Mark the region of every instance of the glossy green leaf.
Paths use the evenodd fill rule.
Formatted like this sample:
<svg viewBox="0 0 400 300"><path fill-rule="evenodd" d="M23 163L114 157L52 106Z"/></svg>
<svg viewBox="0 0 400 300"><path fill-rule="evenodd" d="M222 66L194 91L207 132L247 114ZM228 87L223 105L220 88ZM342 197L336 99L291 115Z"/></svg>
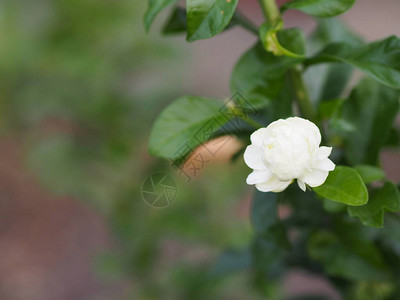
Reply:
<svg viewBox="0 0 400 300"><path fill-rule="evenodd" d="M174 160L183 158L191 152L196 147L212 138L219 128L228 121L227 116L221 109L223 105L222 101L198 97L185 96L175 101L162 112L155 123L151 133L149 145L149 150L152 155L169 159Z"/></svg>
<svg viewBox="0 0 400 300"><path fill-rule="evenodd" d="M335 170L330 172L328 177L324 184L318 187L312 189L319 195L325 198L338 202L353 206L363 205L368 202L368 193L366 187L357 171L349 167L341 166L336 166Z"/></svg>
<svg viewBox="0 0 400 300"><path fill-rule="evenodd" d="M294 0L287 3L282 6L282 11L289 9L295 9L316 17L331 17L342 14L351 8L355 2L355 0Z"/></svg>
<svg viewBox="0 0 400 300"><path fill-rule="evenodd" d="M384 224L384 211L396 212L400 211L400 194L396 185L391 182L387 181L384 186L373 191L370 197L368 204L362 206L356 207L349 207L348 210L350 216L359 218L364 225L373 227L377 227L381 228Z"/></svg>
<svg viewBox="0 0 400 300"><path fill-rule="evenodd" d="M309 241L308 248L309 253L312 259L322 263L327 273L333 276L339 276L351 280L381 280L387 277L385 273L386 269L381 255L377 248L367 240L360 237L354 228L340 232L340 235L335 235L334 233L326 231L319 231L312 235ZM350 228L352 224L345 224Z"/></svg>
<svg viewBox="0 0 400 300"><path fill-rule="evenodd" d="M170 34L179 34L186 33L187 29L186 13L186 9L180 7L176 7L172 12L170 16L165 24L162 30L163 34L167 35ZM250 23L246 18L241 16L237 11L232 18L229 24L225 27L224 31L232 28L239 25L251 30L259 32L257 28L253 28L253 24Z"/></svg>
<svg viewBox="0 0 400 300"><path fill-rule="evenodd" d="M306 69L304 76L311 98L316 102L329 99L340 98L351 76L353 68L349 65L344 63L339 63L335 64L324 64L316 65L311 68ZM344 42L356 45L361 44L361 39L354 33L342 22L336 19L319 19L317 28L311 35L308 40L307 47L307 51L309 55L313 55L323 49L327 44L335 42Z"/></svg>
<svg viewBox="0 0 400 300"><path fill-rule="evenodd" d="M385 172L380 168L374 166L368 165L357 165L359 166L355 166L355 168L359 173L365 184L368 184L377 181L383 180L385 177Z"/></svg>
<svg viewBox="0 0 400 300"><path fill-rule="evenodd" d="M147 32L150 28L153 22L158 13L160 13L163 9L172 4L178 1L179 0L149 0L149 3L147 11L145 13L144 18L144 22Z"/></svg>
<svg viewBox="0 0 400 300"><path fill-rule="evenodd" d="M302 58L305 54L305 41L304 37L303 32L301 29L297 28L287 28L289 29L284 29L277 32L277 39L280 45L284 48L294 54L291 55L287 55L289 56Z"/></svg>
<svg viewBox="0 0 400 300"><path fill-rule="evenodd" d="M375 165L378 160L380 150L387 139L394 121L399 109L399 92L395 90L388 88L370 79L366 78L353 90L349 98L343 103L341 113L338 119L343 123L348 124L347 128L343 128L337 132L343 139L345 147L345 155L350 164L354 165L363 164L368 164Z"/></svg>
<svg viewBox="0 0 400 300"><path fill-rule="evenodd" d="M277 57L266 51L260 43L256 44L256 45L243 55L234 68L231 78L231 93L234 94L238 92L250 102L254 107L259 108L267 106L270 102L278 96L284 85L285 72L291 67L302 60L300 59L282 56L283 57Z"/></svg>
<svg viewBox="0 0 400 300"><path fill-rule="evenodd" d="M270 52L277 56L285 55L286 56L298 58L303 58L305 53L305 49L304 40L303 34L301 30L297 28L283 29L283 21L279 21L273 28L267 23L262 24L259 30L260 39L265 49Z"/></svg>
<svg viewBox="0 0 400 300"><path fill-rule="evenodd" d="M344 43L356 46L362 44L362 39L359 35L354 32L343 22L340 19L334 18L330 19L321 19L317 20L318 25L314 31L310 35L307 49L309 54L313 55L325 48L327 44L332 43Z"/></svg>
<svg viewBox="0 0 400 300"><path fill-rule="evenodd" d="M316 63L337 61L349 64L361 70L371 77L380 82L393 88L400 89L400 38L393 36L371 43L359 46L356 46L345 43L336 43L328 45L325 49L314 57L306 61L307 66L308 65Z"/></svg>
<svg viewBox="0 0 400 300"><path fill-rule="evenodd" d="M186 10L183 8L179 7L175 7L167 21L164 25L162 31L163 34L177 34L186 32Z"/></svg>
<svg viewBox="0 0 400 300"><path fill-rule="evenodd" d="M223 31L229 23L235 12L238 0L186 0L187 22L187 40L191 42L197 40L210 38Z"/></svg>

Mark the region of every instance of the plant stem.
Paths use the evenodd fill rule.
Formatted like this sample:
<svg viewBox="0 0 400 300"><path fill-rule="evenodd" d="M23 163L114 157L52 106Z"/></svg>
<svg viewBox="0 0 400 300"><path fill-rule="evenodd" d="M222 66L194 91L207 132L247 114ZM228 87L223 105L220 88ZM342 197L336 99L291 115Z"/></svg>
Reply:
<svg viewBox="0 0 400 300"><path fill-rule="evenodd" d="M266 19L269 23L271 25L275 24L281 17L280 12L275 0L259 0L261 6L262 6L264 14Z"/></svg>
<svg viewBox="0 0 400 300"><path fill-rule="evenodd" d="M249 20L244 16L238 12L236 12L233 17L233 21L245 29L258 36L258 30L256 26Z"/></svg>
<svg viewBox="0 0 400 300"><path fill-rule="evenodd" d="M308 119L315 122L315 111L310 99L301 74L300 71L294 67L289 70L289 74L294 90L298 105L303 116Z"/></svg>
<svg viewBox="0 0 400 300"><path fill-rule="evenodd" d="M296 97L298 105L303 116L308 119L315 121L315 113L314 108L311 102L300 71L294 67L289 70L289 74ZM277 5L275 0L259 0L264 12L266 19L270 25L274 25L277 21L281 19L280 11Z"/></svg>
<svg viewBox="0 0 400 300"><path fill-rule="evenodd" d="M242 109L235 107L231 107L233 106L227 108L230 110L231 114L241 119L256 129L258 129L266 126L254 120L248 116L246 112L245 113Z"/></svg>

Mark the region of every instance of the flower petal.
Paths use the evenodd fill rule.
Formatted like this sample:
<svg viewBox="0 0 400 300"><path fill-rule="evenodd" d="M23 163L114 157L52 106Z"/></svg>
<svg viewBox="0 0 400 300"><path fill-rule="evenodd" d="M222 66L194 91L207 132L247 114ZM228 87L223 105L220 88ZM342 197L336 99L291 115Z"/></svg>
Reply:
<svg viewBox="0 0 400 300"><path fill-rule="evenodd" d="M250 139L252 144L261 147L263 144L263 137L265 134L266 128L260 128L251 134Z"/></svg>
<svg viewBox="0 0 400 300"><path fill-rule="evenodd" d="M306 189L306 186L304 182L302 180L298 179L297 178L297 183L301 190L302 189L305 193Z"/></svg>
<svg viewBox="0 0 400 300"><path fill-rule="evenodd" d="M266 167L263 162L262 157L263 154L261 148L257 146L253 145L249 145L246 149L244 155L244 160L247 165L251 168L257 170L264 170L267 168Z"/></svg>
<svg viewBox="0 0 400 300"><path fill-rule="evenodd" d="M323 159L328 158L332 151L332 147L321 146L318 150L318 160L322 160Z"/></svg>
<svg viewBox="0 0 400 300"><path fill-rule="evenodd" d="M270 171L267 168L266 170L260 171L256 170L249 174L249 175L246 180L246 183L250 185L266 182L270 179L272 175Z"/></svg>
<svg viewBox="0 0 400 300"><path fill-rule="evenodd" d="M301 180L307 184L312 187L316 187L322 185L325 181L328 176L329 172L327 171L314 170L311 172L307 173L300 178Z"/></svg>
<svg viewBox="0 0 400 300"><path fill-rule="evenodd" d="M281 181L275 177L274 176L270 176L272 177L266 182L258 184L255 185L258 190L262 192L280 192L287 188L287 186L291 183L290 179L289 181Z"/></svg>
<svg viewBox="0 0 400 300"><path fill-rule="evenodd" d="M325 158L325 159L317 161L312 168L320 171L331 171L335 169L335 165L329 158Z"/></svg>

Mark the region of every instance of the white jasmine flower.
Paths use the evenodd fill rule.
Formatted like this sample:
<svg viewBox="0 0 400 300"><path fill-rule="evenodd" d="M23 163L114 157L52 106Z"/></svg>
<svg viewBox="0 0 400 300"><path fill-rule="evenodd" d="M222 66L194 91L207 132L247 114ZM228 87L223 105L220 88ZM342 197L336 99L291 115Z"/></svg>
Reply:
<svg viewBox="0 0 400 300"><path fill-rule="evenodd" d="M258 190L264 192L280 192L287 188L290 183L297 179L298 186L304 191L306 190L306 184L313 188L322 185L325 181L330 171L334 170L335 164L327 157L331 154L332 148L330 147L319 146L321 142L321 135L317 126L313 123L305 119L297 117L292 117L285 119L281 119L271 123L265 128L258 129L250 136L251 144L246 149L244 156L245 163L254 170L247 178L246 182L250 185L255 185Z"/></svg>

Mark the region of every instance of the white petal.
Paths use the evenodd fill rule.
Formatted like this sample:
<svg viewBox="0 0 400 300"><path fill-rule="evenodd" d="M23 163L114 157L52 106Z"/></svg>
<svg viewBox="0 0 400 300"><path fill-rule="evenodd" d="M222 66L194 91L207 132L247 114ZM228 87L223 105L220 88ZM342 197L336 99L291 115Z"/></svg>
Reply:
<svg viewBox="0 0 400 300"><path fill-rule="evenodd" d="M252 144L261 147L263 144L263 137L265 134L266 128L260 128L251 134L250 139Z"/></svg>
<svg viewBox="0 0 400 300"><path fill-rule="evenodd" d="M318 159L321 160L327 158L328 158L332 151L332 147L321 146L318 150Z"/></svg>
<svg viewBox="0 0 400 300"><path fill-rule="evenodd" d="M287 186L291 183L290 179L289 181L281 181L275 177L273 175L267 182L256 184L256 187L259 191L264 192L280 192L287 188Z"/></svg>
<svg viewBox="0 0 400 300"><path fill-rule="evenodd" d="M321 136L319 128L312 122L306 119L305 119L298 117L291 117L286 119L289 122L295 125L295 127L296 125L298 130L303 130L314 137L315 138L315 142L318 146L321 142Z"/></svg>
<svg viewBox="0 0 400 300"><path fill-rule="evenodd" d="M312 187L316 187L322 185L325 181L329 173L328 171L313 170L313 171L306 174L301 177L300 179L307 184Z"/></svg>
<svg viewBox="0 0 400 300"><path fill-rule="evenodd" d="M262 170L266 169L266 168L263 162L262 157L263 154L261 148L257 146L253 145L249 145L246 149L244 155L244 160L247 165L251 168L257 170Z"/></svg>
<svg viewBox="0 0 400 300"><path fill-rule="evenodd" d="M320 171L331 171L335 169L335 165L329 158L325 158L325 159L317 161L312 168Z"/></svg>
<svg viewBox="0 0 400 300"><path fill-rule="evenodd" d="M266 182L269 180L272 175L270 171L266 169L267 170L260 171L256 170L254 171L250 174L249 175L246 180L246 183L250 185Z"/></svg>
<svg viewBox="0 0 400 300"><path fill-rule="evenodd" d="M305 193L306 189L306 186L304 182L302 180L298 179L297 178L297 183L301 190L302 189Z"/></svg>

